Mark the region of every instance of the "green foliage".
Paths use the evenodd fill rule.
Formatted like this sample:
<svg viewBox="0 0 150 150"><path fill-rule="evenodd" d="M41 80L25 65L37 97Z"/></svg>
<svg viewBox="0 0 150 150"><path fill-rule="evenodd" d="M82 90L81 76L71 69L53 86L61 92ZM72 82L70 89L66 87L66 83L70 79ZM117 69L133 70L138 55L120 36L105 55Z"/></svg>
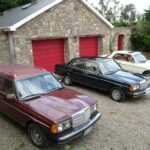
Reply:
<svg viewBox="0 0 150 150"><path fill-rule="evenodd" d="M128 23L124 22L113 22L115 23L111 23L116 27L126 27L130 26Z"/></svg>
<svg viewBox="0 0 150 150"><path fill-rule="evenodd" d="M125 6L121 8L120 19L121 22L124 22L130 24L136 21L137 17L135 5L133 4L127 4L129 5L125 5Z"/></svg>
<svg viewBox="0 0 150 150"><path fill-rule="evenodd" d="M35 1L33 0L0 0L0 13L1 13L14 7L15 7L28 3Z"/></svg>
<svg viewBox="0 0 150 150"><path fill-rule="evenodd" d="M131 39L130 37L131 41L131 45L133 49L139 50L150 51L150 8L149 6L149 10L145 10L145 14L144 12L143 18L141 22L134 26L133 26L132 30Z"/></svg>
<svg viewBox="0 0 150 150"><path fill-rule="evenodd" d="M145 10L145 12L143 18L144 21L150 21L150 5L148 10Z"/></svg>
<svg viewBox="0 0 150 150"><path fill-rule="evenodd" d="M89 150L87 148L83 147L74 147L74 148L70 146L67 146L63 149L66 150Z"/></svg>
<svg viewBox="0 0 150 150"><path fill-rule="evenodd" d="M112 22L115 22L117 20L119 13L120 6L119 6L120 4L118 0L99 0L99 4L97 8L97 9L101 15L102 14L108 21Z"/></svg>

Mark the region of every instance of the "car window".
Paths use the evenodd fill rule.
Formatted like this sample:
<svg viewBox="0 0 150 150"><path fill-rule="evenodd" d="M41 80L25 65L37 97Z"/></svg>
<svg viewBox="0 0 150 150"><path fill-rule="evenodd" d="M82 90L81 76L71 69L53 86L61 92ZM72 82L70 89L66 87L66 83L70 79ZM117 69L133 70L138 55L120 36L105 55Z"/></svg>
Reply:
<svg viewBox="0 0 150 150"><path fill-rule="evenodd" d="M133 55L126 55L126 60L129 62L134 62L134 60L132 56Z"/></svg>
<svg viewBox="0 0 150 150"><path fill-rule="evenodd" d="M134 60L132 56L133 55L125 54L117 54L112 57L115 59L120 60L128 62L134 62Z"/></svg>
<svg viewBox="0 0 150 150"><path fill-rule="evenodd" d="M113 59L121 60L124 61L128 61L126 59L126 55L122 54L115 54L113 57Z"/></svg>
<svg viewBox="0 0 150 150"><path fill-rule="evenodd" d="M123 69L113 60L105 60L103 61L99 61L99 67L102 73L105 74L111 74L121 70Z"/></svg>
<svg viewBox="0 0 150 150"><path fill-rule="evenodd" d="M99 73L98 67L96 63L91 62L87 62L86 65L86 71L90 73L98 75Z"/></svg>
<svg viewBox="0 0 150 150"><path fill-rule="evenodd" d="M25 99L29 97L34 95L43 94L54 90L58 90L58 89L62 88L62 85L49 73L45 73L47 74L43 74L32 77L27 78L23 79L22 79L15 81L15 85L19 95L21 99Z"/></svg>
<svg viewBox="0 0 150 150"><path fill-rule="evenodd" d="M3 79L4 78L0 77L0 90L2 90L3 84Z"/></svg>
<svg viewBox="0 0 150 150"><path fill-rule="evenodd" d="M76 61L71 64L71 67L77 68L78 69L85 70L85 62L82 61L78 59Z"/></svg>
<svg viewBox="0 0 150 150"><path fill-rule="evenodd" d="M4 81L3 92L7 94L14 94L13 83L13 82L6 79L4 79Z"/></svg>
<svg viewBox="0 0 150 150"><path fill-rule="evenodd" d="M135 62L141 63L145 63L147 60L147 58L143 55L140 53L135 54L133 55L135 60L137 61Z"/></svg>

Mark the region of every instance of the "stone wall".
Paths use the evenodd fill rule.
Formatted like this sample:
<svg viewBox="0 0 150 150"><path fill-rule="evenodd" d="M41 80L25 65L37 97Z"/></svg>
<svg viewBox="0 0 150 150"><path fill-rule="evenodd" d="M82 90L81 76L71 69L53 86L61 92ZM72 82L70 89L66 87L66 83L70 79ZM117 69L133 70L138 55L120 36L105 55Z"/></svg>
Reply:
<svg viewBox="0 0 150 150"><path fill-rule="evenodd" d="M9 63L9 57L8 42L8 37L7 32L0 31L0 63Z"/></svg>
<svg viewBox="0 0 150 150"><path fill-rule="evenodd" d="M131 28L129 27L117 27L113 29L112 34L112 39L111 37L112 41L112 50L114 51L118 49L118 36L120 35L124 35L123 44L123 48L126 50L130 49L130 42Z"/></svg>
<svg viewBox="0 0 150 150"><path fill-rule="evenodd" d="M32 47L32 40L35 39L45 39L58 38L62 38L66 39L65 46L65 51L66 61L67 61L72 58L78 56L79 52L79 37L90 36L103 36L103 42L104 40L103 48L101 44L100 46L100 50L103 51L109 51L110 37L110 28L102 21L88 8L79 0L64 0L64 1L47 11L33 19L19 28L14 33L14 47L16 55L16 62L19 63L28 64L32 64L33 62Z"/></svg>

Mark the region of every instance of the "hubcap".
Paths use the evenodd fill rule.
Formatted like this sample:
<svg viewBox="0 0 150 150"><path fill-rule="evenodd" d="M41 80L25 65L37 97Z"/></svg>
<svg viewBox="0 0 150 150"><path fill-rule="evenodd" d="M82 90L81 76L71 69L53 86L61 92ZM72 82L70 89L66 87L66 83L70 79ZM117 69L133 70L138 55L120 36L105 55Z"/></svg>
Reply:
<svg viewBox="0 0 150 150"><path fill-rule="evenodd" d="M38 144L41 144L42 142L42 137L39 131L37 130L39 129L33 129L31 132L31 136L34 142Z"/></svg>
<svg viewBox="0 0 150 150"><path fill-rule="evenodd" d="M66 76L65 78L65 82L66 84L70 84L70 77Z"/></svg>
<svg viewBox="0 0 150 150"><path fill-rule="evenodd" d="M121 98L121 94L119 90L118 89L114 89L112 92L112 96L115 100L119 100Z"/></svg>

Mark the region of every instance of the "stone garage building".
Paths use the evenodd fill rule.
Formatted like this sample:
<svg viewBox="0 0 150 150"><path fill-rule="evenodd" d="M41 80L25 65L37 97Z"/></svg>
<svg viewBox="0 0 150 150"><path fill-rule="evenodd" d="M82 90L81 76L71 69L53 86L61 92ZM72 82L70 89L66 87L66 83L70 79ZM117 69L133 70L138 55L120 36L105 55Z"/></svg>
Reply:
<svg viewBox="0 0 150 150"><path fill-rule="evenodd" d="M113 27L106 19L102 16L89 4L84 0L37 0L36 2L15 8L1 14L0 17L0 62L5 63L11 63L32 64L36 66L40 66L46 68L47 70L54 71L55 64L62 63L66 62L72 58L80 56L97 56L97 55L109 52L110 48L110 42L111 34Z"/></svg>

